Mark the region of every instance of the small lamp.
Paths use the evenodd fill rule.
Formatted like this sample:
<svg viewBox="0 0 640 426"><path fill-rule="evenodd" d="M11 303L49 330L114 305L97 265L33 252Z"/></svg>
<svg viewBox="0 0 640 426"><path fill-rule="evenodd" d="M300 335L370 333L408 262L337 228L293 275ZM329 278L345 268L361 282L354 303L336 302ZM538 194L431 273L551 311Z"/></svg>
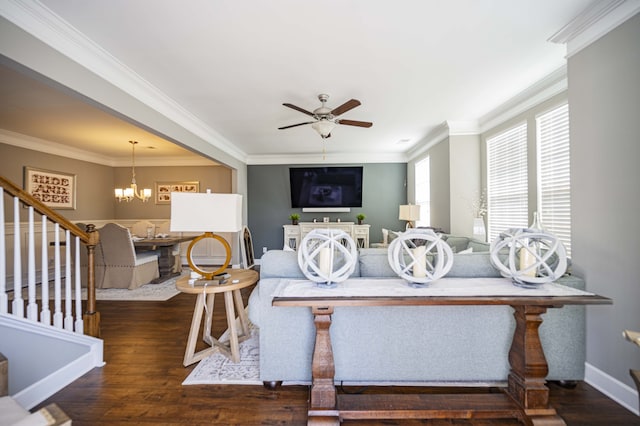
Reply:
<svg viewBox="0 0 640 426"><path fill-rule="evenodd" d="M408 221L406 228L413 228L415 224L414 222L420 219L420 205L414 205L408 204L410 205L399 205L399 219Z"/></svg>
<svg viewBox="0 0 640 426"><path fill-rule="evenodd" d="M229 265L231 258L231 248L228 242L222 237L213 232L239 232L242 228L242 194L213 194L208 189L206 193L171 193L171 221L170 232L203 232L203 234L191 241L187 250L187 261L192 270L200 274L206 279L211 280L216 275L224 271ZM193 247L201 240L207 238L217 239L226 249L226 259L224 263L218 270L211 272L198 268L193 261L192 254Z"/></svg>

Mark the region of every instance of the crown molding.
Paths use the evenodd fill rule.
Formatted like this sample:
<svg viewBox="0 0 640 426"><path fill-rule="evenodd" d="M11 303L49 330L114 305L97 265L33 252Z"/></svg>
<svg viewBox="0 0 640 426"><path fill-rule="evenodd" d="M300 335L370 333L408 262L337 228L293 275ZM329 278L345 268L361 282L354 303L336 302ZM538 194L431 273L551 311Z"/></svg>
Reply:
<svg viewBox="0 0 640 426"><path fill-rule="evenodd" d="M4 17L36 38L141 102L204 140L208 143L244 163L247 155L224 137L189 112L179 104L144 79L64 20L36 0L3 0L0 4L0 14Z"/></svg>
<svg viewBox="0 0 640 426"><path fill-rule="evenodd" d="M571 57L597 40L636 14L640 11L640 1L636 0L599 0L591 3L585 10L547 40L555 43L567 45L567 57Z"/></svg>
<svg viewBox="0 0 640 426"><path fill-rule="evenodd" d="M116 158L99 155L94 152L78 149L62 144L1 129L0 130L0 143L40 152L72 159L94 163L111 167L131 167L131 160L129 157L125 158ZM136 166L145 167L154 166L158 167L163 166L210 166L219 164L212 160L203 157L193 156L176 157L178 156L155 158L148 158L137 156L136 161Z"/></svg>
<svg viewBox="0 0 640 426"><path fill-rule="evenodd" d="M449 130L449 136L456 136L475 135L479 134L479 124L477 120L467 121L455 121L447 120L445 123Z"/></svg>
<svg viewBox="0 0 640 426"><path fill-rule="evenodd" d="M564 65L547 76L532 85L498 107L483 116L478 120L480 133L483 133L508 120L549 99L567 90L568 86L567 73L567 67Z"/></svg>
<svg viewBox="0 0 640 426"><path fill-rule="evenodd" d="M261 155L249 155L247 159L247 165L268 165L291 164L351 164L380 163L406 163L408 160L406 154L394 152L390 153L335 153L327 152L325 154L320 152L311 154L295 154Z"/></svg>
<svg viewBox="0 0 640 426"><path fill-rule="evenodd" d="M432 129L424 138L423 138L407 151L408 161L411 161L423 155L427 151L438 144L442 142L450 136L449 127L446 121Z"/></svg>

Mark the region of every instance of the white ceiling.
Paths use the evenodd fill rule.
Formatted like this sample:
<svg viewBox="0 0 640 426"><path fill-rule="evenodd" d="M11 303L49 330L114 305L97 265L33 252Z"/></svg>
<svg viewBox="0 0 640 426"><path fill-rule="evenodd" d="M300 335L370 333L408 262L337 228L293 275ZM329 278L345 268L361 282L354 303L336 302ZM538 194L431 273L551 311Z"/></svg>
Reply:
<svg viewBox="0 0 640 426"><path fill-rule="evenodd" d="M322 140L309 125L280 131L276 128L309 120L308 116L281 105L286 101L310 111L319 106L318 93L330 94L328 106L335 107L354 97L363 103L340 118L374 122L370 129L339 125L326 142L326 152L347 157L400 158L444 122L474 122L565 64L566 47L547 40L586 8L591 0L416 0L412 1L332 0L317 2L294 0L193 0L178 2L171 0L121 0L99 1L73 0L41 0L41 3L103 49L116 60L177 103L247 156L241 160L254 164L272 156L294 156L311 161L321 158ZM30 80L14 81L12 71L0 70L0 128L84 149L92 147L103 157L128 155L128 139L141 138L141 145L163 145L162 139L73 97ZM77 135L78 124L70 126L70 119L86 127L81 140ZM47 103L38 98L45 94L56 99ZM178 147L171 155L189 154ZM140 149L140 156L155 151Z"/></svg>

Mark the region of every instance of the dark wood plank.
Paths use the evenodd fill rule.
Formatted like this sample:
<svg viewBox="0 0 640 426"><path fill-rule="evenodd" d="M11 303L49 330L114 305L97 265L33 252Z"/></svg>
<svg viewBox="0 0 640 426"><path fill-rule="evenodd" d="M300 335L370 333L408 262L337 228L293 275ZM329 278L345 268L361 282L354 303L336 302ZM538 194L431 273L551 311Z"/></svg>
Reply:
<svg viewBox="0 0 640 426"><path fill-rule="evenodd" d="M516 419L520 418L520 412L507 395L500 393L492 394L488 393L471 395L455 394L431 394L351 395L338 395L338 405L342 419L400 419L404 418L413 419L470 419L505 418Z"/></svg>
<svg viewBox="0 0 640 426"><path fill-rule="evenodd" d="M106 366L93 370L54 395L35 409L55 403L72 419L74 426L131 425L173 425L177 426L218 425L306 425L309 389L305 386L283 386L272 392L260 386L223 385L217 386L181 386L182 382L196 365L184 368L182 362L195 300L195 295L180 294L167 302L128 302L98 301L98 307L102 314L102 336L104 340ZM589 426L604 425L625 426L640 425L640 417L636 416L587 384L580 382L575 389L567 389L551 384L550 401L569 426ZM379 426L446 425L501 426L521 424L515 419L472 419L392 420L345 420L342 424ZM435 389L414 387L370 387L365 389L346 387L338 393L361 392L372 394L399 392L405 394L419 393L470 392L468 388ZM226 324L222 298L217 298L214 314L214 334L224 332ZM494 393L496 389L473 389L478 393ZM242 290L245 302L252 288Z"/></svg>

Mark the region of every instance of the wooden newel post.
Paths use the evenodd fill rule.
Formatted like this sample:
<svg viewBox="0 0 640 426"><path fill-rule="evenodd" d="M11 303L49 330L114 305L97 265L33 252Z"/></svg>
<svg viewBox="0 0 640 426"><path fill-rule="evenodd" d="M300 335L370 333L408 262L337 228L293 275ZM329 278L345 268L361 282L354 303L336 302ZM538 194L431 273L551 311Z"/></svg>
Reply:
<svg viewBox="0 0 640 426"><path fill-rule="evenodd" d="M96 296L95 273L95 248L99 241L99 234L94 225L89 223L86 228L86 231L89 236L89 242L86 246L88 257L87 274L88 272L87 287L87 298L86 309L83 315L83 319L85 330L85 334L95 337L100 337L100 314L96 310Z"/></svg>

